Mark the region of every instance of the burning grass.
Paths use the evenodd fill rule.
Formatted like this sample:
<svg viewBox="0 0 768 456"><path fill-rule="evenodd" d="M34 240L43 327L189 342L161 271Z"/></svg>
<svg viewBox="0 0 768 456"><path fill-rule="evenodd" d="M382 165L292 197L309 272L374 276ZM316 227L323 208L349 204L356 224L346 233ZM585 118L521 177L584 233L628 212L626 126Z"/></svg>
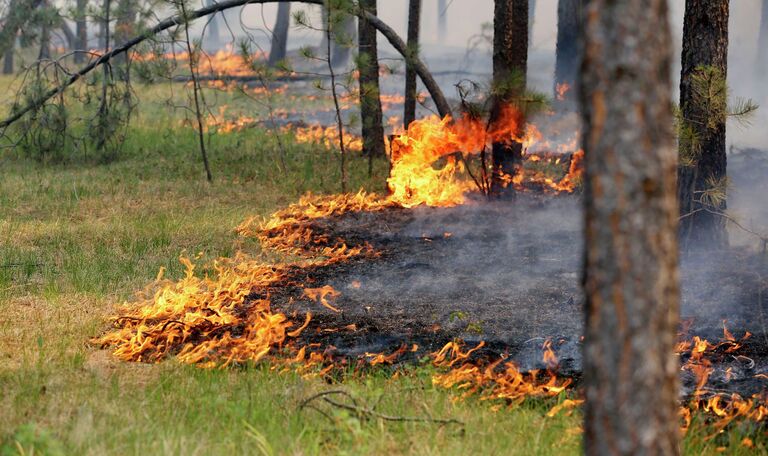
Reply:
<svg viewBox="0 0 768 456"><path fill-rule="evenodd" d="M224 367L268 359L274 365L308 375L328 375L338 368L397 363L420 348L404 346L391 353L367 353L352 361L334 355L332 347L313 341L313 334L358 331L355 321L342 327L324 325L323 321L312 327L313 333L305 334L314 323L312 313L274 311L271 297L290 287L302 289L303 294L332 312L339 312L333 301L340 293L329 285L305 282L312 269L376 258L382 253L362 239L346 239L316 229L315 221L338 218L347 214L402 210L419 205L451 206L463 203L466 193L472 190L471 180L464 173L465 155L476 154L497 137L469 119L454 123L429 119L412 125L406 135L394 140L401 146L393 156L388 198L365 193L318 197L310 195L276 213L263 224L251 219L237 227L241 236L258 239L263 247L282 254L287 260L269 264L241 252L230 259L221 258L213 263L210 274L200 278L194 274L195 264L183 258L187 273L181 281L157 280L136 303L125 306L114 320L115 328L94 341L99 345L112 348L115 356L126 361L157 362L172 356L180 362L206 367ZM436 371L432 376L434 386L459 391L459 398L475 396L493 403L494 409L539 397L557 397L574 386L574 378L558 375L558 362L550 341L542 345L542 358L548 369L527 371L497 355L475 356L482 345L466 350L454 340L428 355ZM734 354L740 347L726 331L725 342L713 344L697 339L678 347L682 356L689 358L684 367L700 379L686 407L681 408L682 426L688 429L693 411L706 414L719 431L736 420L765 421L766 411L764 392L745 399L737 394L706 391L707 368L721 352ZM551 192L571 191L578 178L578 159L573 159L563 180L547 183ZM551 416L576 407L580 399L572 395L566 401L552 404ZM525 190L524 182L542 182L523 174L517 185ZM432 167L439 160L445 160L441 168Z"/></svg>

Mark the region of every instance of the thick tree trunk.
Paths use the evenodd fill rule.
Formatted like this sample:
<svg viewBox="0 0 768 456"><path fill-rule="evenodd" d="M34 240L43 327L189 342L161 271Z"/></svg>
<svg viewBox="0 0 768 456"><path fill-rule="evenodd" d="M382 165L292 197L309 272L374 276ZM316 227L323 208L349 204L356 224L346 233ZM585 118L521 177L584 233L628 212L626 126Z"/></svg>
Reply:
<svg viewBox="0 0 768 456"><path fill-rule="evenodd" d="M273 31L270 50L268 64L272 67L276 66L279 62L284 60L286 56L288 32L290 25L290 3L279 3L276 21Z"/></svg>
<svg viewBox="0 0 768 456"><path fill-rule="evenodd" d="M679 300L676 232L678 213L675 192L676 155L673 144L670 72L671 52L666 0L588 0L585 4L585 46L580 95L583 113L583 133L586 165L585 186L585 266L586 326L584 344L584 365L585 409L584 446L586 455L678 455L677 380L679 365L674 351Z"/></svg>
<svg viewBox="0 0 768 456"><path fill-rule="evenodd" d="M727 245L726 219L719 214L726 210L725 188L726 166L726 111L727 95L726 91L729 5L729 0L686 0L683 39L680 90L680 104L683 124L695 139L693 148L690 141L680 140L681 165L678 169L678 193L681 215L680 232L682 248L721 248ZM702 83L708 86L706 90L701 90ZM717 193L716 198L708 197Z"/></svg>
<svg viewBox="0 0 768 456"><path fill-rule="evenodd" d="M579 41L582 13L582 0L559 0L557 14L558 19L557 32L556 55L554 96L557 103L560 107L565 109L574 108L576 99L575 92L575 83L579 65Z"/></svg>
<svg viewBox="0 0 768 456"><path fill-rule="evenodd" d="M377 44L376 40L377 34L376 30L367 20L359 19L358 24L359 56L359 70L360 102L362 129L363 153L372 156L385 156L382 108L380 98L379 71ZM360 0L360 7L371 14L377 15L377 0Z"/></svg>
<svg viewBox="0 0 768 456"><path fill-rule="evenodd" d="M405 94L403 124L406 129L415 119L417 90L417 84L416 73L412 66L406 65L405 82ZM422 0L409 0L408 28L407 33L407 40L408 52L418 56L419 50L419 43L420 21Z"/></svg>
<svg viewBox="0 0 768 456"><path fill-rule="evenodd" d="M514 104L524 91L526 86L527 59L528 53L528 0L495 0L494 19L493 71L494 98L491 116L491 123L498 121L503 105ZM493 164L491 192L496 195L512 192L512 186L504 188L504 182L518 173L518 169L522 161L522 144L514 141L510 143L492 143L492 158ZM518 123L519 128L523 129L523 119L519 118Z"/></svg>
<svg viewBox="0 0 768 456"><path fill-rule="evenodd" d="M447 12L449 4L448 4L447 0L438 0L437 23L437 29L438 39L439 43L444 43L447 36Z"/></svg>
<svg viewBox="0 0 768 456"><path fill-rule="evenodd" d="M75 17L76 25L76 51L83 51L87 50L87 19L86 14L87 0L77 0L76 7L76 19ZM86 55L82 52L76 52L74 56L74 62L77 64L82 64L85 60Z"/></svg>

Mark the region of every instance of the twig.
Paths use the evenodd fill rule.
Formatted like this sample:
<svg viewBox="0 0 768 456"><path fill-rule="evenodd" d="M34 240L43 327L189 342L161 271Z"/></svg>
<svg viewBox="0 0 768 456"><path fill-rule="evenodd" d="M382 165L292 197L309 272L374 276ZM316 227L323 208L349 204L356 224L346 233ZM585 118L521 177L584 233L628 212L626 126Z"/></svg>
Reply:
<svg viewBox="0 0 768 456"><path fill-rule="evenodd" d="M311 406L311 402L320 399L332 406L354 412L360 418L377 418L385 421L398 422L417 422L441 424L456 424L460 426L464 426L463 422L453 418L445 419L426 417L398 416L383 414L366 407L358 405L354 397L345 391L341 390L330 390L318 393L302 401L299 408L312 408L316 410L317 408ZM328 396L338 395L346 397L352 401L353 405L347 404L333 400ZM322 413L326 416L329 415Z"/></svg>
<svg viewBox="0 0 768 456"><path fill-rule="evenodd" d="M200 88L195 61L196 60L190 40L189 27L189 20L185 20L184 25L185 39L188 55L188 59L193 86L193 94L196 118L198 129L199 146L201 153L208 183L212 182L212 176L206 152L202 116L200 108L199 96ZM179 3L182 15L187 19L187 13L185 5L185 0L180 0Z"/></svg>

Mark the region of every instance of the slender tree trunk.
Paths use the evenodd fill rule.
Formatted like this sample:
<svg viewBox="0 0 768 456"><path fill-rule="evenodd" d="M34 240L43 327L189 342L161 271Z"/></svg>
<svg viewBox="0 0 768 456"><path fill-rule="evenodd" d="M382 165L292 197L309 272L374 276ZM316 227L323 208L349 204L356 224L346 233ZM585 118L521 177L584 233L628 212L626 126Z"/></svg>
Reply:
<svg viewBox="0 0 768 456"><path fill-rule="evenodd" d="M273 31L270 50L268 64L272 67L276 66L279 62L284 60L286 56L288 32L290 25L290 3L279 3L276 21Z"/></svg>
<svg viewBox="0 0 768 456"><path fill-rule="evenodd" d="M331 91L334 104L338 135L339 140L340 156L341 192L345 194L347 187L346 162L346 150L344 142L344 129L341 109L339 104L336 84L336 79L332 57L332 44L334 31L333 30L334 21L330 19L329 13L329 19L326 23L325 35L326 53L328 68L330 76Z"/></svg>
<svg viewBox="0 0 768 456"><path fill-rule="evenodd" d="M217 13L212 15L209 19L207 25L207 30L204 38L206 45L206 49L209 51L216 51L220 49L221 45L220 21L224 14ZM213 6L216 0L206 0L205 5L208 6Z"/></svg>
<svg viewBox="0 0 768 456"><path fill-rule="evenodd" d="M113 40L116 47L123 45L129 39L135 35L136 9L136 0L120 0L117 7L117 15ZM116 59L117 73L119 79L128 82L130 78L129 69L129 58L127 52Z"/></svg>
<svg viewBox="0 0 768 456"><path fill-rule="evenodd" d="M376 29L367 20L359 19L358 24L359 56L359 71L360 103L362 127L363 153L369 155L369 175L372 174L372 158L376 156L385 157L383 118L380 96L378 51L377 53ZM377 15L377 0L360 0L359 4L361 8L373 15Z"/></svg>
<svg viewBox="0 0 768 456"><path fill-rule="evenodd" d="M729 6L729 0L686 0L683 39L680 91L680 104L683 124L695 139L695 147L691 146L689 141L680 140L681 165L678 169L678 192L681 214L680 233L682 248L721 248L727 245L726 219L718 214L726 210L725 188L726 166L726 111L727 95L726 90ZM701 90L702 81L708 81L706 90ZM717 198L708 197L717 193Z"/></svg>
<svg viewBox="0 0 768 456"><path fill-rule="evenodd" d="M78 51L87 51L87 19L86 14L87 0L77 0L76 7L76 36L77 40L76 49ZM86 55L82 52L76 52L74 56L74 62L77 64L82 64L85 60Z"/></svg>
<svg viewBox="0 0 768 456"><path fill-rule="evenodd" d="M584 447L586 455L678 455L677 378L679 365L675 352L679 299L676 234L678 211L675 195L676 154L673 145L670 71L671 41L666 0L586 0L585 49L580 95L583 113L583 132L586 166L585 189L585 263L586 329L584 343L584 366L585 408Z"/></svg>
<svg viewBox="0 0 768 456"><path fill-rule="evenodd" d="M758 80L762 81L765 76L768 72L768 0L762 0L761 17L761 21L758 39L756 69L757 70L756 75Z"/></svg>
<svg viewBox="0 0 768 456"><path fill-rule="evenodd" d="M557 103L562 109L575 109L575 83L579 65L579 52L578 45L581 25L582 5L582 0L559 0L557 15L558 19L557 32L556 55L554 96Z"/></svg>
<svg viewBox="0 0 768 456"><path fill-rule="evenodd" d="M533 29L535 20L536 6L536 0L529 0L528 3L529 16L528 31L528 39L529 47L533 42Z"/></svg>
<svg viewBox="0 0 768 456"><path fill-rule="evenodd" d="M48 20L44 20L41 25L40 34L40 48L38 58L37 60L50 59L51 55L50 50L51 28L51 24ZM47 1L43 1L41 8L48 8L49 5Z"/></svg>
<svg viewBox="0 0 768 456"><path fill-rule="evenodd" d="M14 70L14 49L12 48L5 53L4 57L3 70L3 74L8 75L13 74Z"/></svg>
<svg viewBox="0 0 768 456"><path fill-rule="evenodd" d="M437 23L437 27L438 39L439 43L444 43L447 36L447 14L448 4L447 0L438 0Z"/></svg>
<svg viewBox="0 0 768 456"><path fill-rule="evenodd" d="M356 40L356 31L355 17L351 15L345 15L340 24L336 24L335 28L332 53L331 57L334 68L344 68L349 64L352 53L352 45Z"/></svg>
<svg viewBox="0 0 768 456"><path fill-rule="evenodd" d="M518 100L525 90L528 52L528 0L495 0L494 19L493 70L494 99L491 115L491 123L498 121L504 105L518 104ZM493 165L491 194L498 195L505 193L512 194L512 186L504 188L504 180L516 176L522 161L522 144L516 141L509 143L492 143L492 159ZM519 128L523 128L522 108L520 111L520 117L517 121Z"/></svg>
<svg viewBox="0 0 768 456"><path fill-rule="evenodd" d="M412 66L406 64L405 85L405 94L403 124L406 129L415 119L417 88L417 83L416 74ZM418 55L419 51L419 43L420 21L422 0L409 0L409 7L407 39L408 52Z"/></svg>

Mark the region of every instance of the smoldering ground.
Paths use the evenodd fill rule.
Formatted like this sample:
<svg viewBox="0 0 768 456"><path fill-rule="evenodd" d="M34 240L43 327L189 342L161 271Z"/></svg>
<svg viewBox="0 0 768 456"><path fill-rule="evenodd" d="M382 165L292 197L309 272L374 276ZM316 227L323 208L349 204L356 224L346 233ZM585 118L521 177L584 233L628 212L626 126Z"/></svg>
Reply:
<svg viewBox="0 0 768 456"><path fill-rule="evenodd" d="M346 240L351 246L369 242L381 255L375 259L365 258L306 271L300 282L304 288L330 285L341 294L332 303L340 312L333 312L303 294L300 286L275 291L272 297L275 309L287 314L313 312L313 322L303 336L315 342L320 338L339 355L358 356L368 352L391 352L404 344L418 344L421 348L404 359L415 359L453 339L462 339L469 345L485 341L484 356L504 356L514 360L525 370L547 368L542 359L542 344L550 339L562 374L579 376L581 366L580 343L584 317L581 284L582 246L582 210L580 197L521 193L512 201L490 202L478 196L463 205L451 208L389 209L377 212L346 213L342 217L317 220L312 227L317 233ZM753 375L768 372L768 304L768 258L754 242L722 251L681 255L681 340L697 336L716 342L723 338L725 328L738 339L751 332L740 353L752 361L724 356L720 371L731 370L729 381L745 393L764 387ZM739 188L743 201L753 188ZM747 171L734 168L735 176ZM693 389L692 378L686 383Z"/></svg>

